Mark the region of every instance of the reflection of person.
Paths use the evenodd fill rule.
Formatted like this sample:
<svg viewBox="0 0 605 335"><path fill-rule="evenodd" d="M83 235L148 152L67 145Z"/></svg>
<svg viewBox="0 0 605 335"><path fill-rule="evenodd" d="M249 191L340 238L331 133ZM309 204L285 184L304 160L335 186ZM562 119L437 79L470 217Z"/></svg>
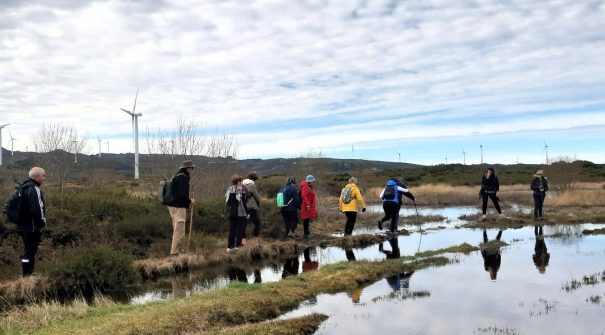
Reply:
<svg viewBox="0 0 605 335"><path fill-rule="evenodd" d="M248 178L243 180L242 183L246 187L248 191L250 196L246 203L250 221L254 224L253 236L258 238L260 233L261 223L258 213L260 206L261 200L254 181L258 180L258 176L256 172L252 172L248 174ZM245 230L244 232L244 239L245 237Z"/></svg>
<svg viewBox="0 0 605 335"><path fill-rule="evenodd" d="M385 254L387 259L395 259L400 258L400 250L398 246L398 239L396 238L392 238L388 240L388 241L391 247L391 250L384 250L383 247L383 242L379 243L379 251Z"/></svg>
<svg viewBox="0 0 605 335"><path fill-rule="evenodd" d="M393 276L388 277L386 278L387 282L391 287L393 291L397 291L402 288L407 289L409 288L409 282L411 277L414 272L415 271L410 271L412 272L407 272L399 273Z"/></svg>
<svg viewBox="0 0 605 335"><path fill-rule="evenodd" d="M534 226L534 234L536 239L535 244L533 259L535 265L540 273L545 273L546 267L549 263L550 255L547 251L547 246L546 248L543 232L543 226Z"/></svg>
<svg viewBox="0 0 605 335"><path fill-rule="evenodd" d="M346 257L349 262L354 261L356 261L355 255L352 248L348 247L345 247L345 251Z"/></svg>
<svg viewBox="0 0 605 335"><path fill-rule="evenodd" d="M262 283L262 280L261 273L260 269L255 269L254 272L254 283Z"/></svg>
<svg viewBox="0 0 605 335"><path fill-rule="evenodd" d="M483 240L484 244L481 249L481 253L483 257L484 261L484 265L485 271L489 272L491 280L496 280L498 271L500 267L501 263L501 259L500 246L498 245L491 246L485 245L489 242L486 229L483 229ZM494 241L500 241L503 231L500 229Z"/></svg>
<svg viewBox="0 0 605 335"><path fill-rule="evenodd" d="M357 304L358 302L359 304L362 292L362 288L358 287L357 287L350 292L348 292L348 294L351 298L352 302Z"/></svg>
<svg viewBox="0 0 605 335"><path fill-rule="evenodd" d="M282 278L285 278L289 276L295 276L298 274L299 262L298 257L287 258L284 264L282 276Z"/></svg>
<svg viewBox="0 0 605 335"><path fill-rule="evenodd" d="M190 177L195 166L192 161L188 160L182 162L181 166L174 177L172 179L172 187L171 192L175 200L167 206L172 220L173 232L172 243L170 252L171 256L175 256L184 251L185 223L186 219L186 211L195 200L190 198Z"/></svg>
<svg viewBox="0 0 605 335"><path fill-rule="evenodd" d="M503 214L499 204L498 194L499 188L499 182L497 177L495 174L494 169L490 167L487 169L485 174L482 178L480 194L482 198L482 219L485 220L488 200L488 196L491 199L498 213L499 214Z"/></svg>
<svg viewBox="0 0 605 335"><path fill-rule="evenodd" d="M318 269L319 263L316 261L311 261L310 254L310 247L306 247L304 251L304 260L302 266L302 271L304 272L313 271Z"/></svg>
<svg viewBox="0 0 605 335"><path fill-rule="evenodd" d="M247 278L246 273L243 269L236 267L232 266L228 268L228 275L230 280L233 281L247 282Z"/></svg>
<svg viewBox="0 0 605 335"><path fill-rule="evenodd" d="M389 220L391 221L390 227L390 231L393 232L397 229L399 214L403 201L403 195L415 202L415 196L407 189L407 185L401 177L399 180L393 177L388 180L386 185L380 194L380 197L383 201L383 208L385 215L383 218L378 221L378 227L381 231L383 228L382 223Z"/></svg>
<svg viewBox="0 0 605 335"><path fill-rule="evenodd" d="M534 212L534 216L536 220L543 220L543 206L544 200L546 196L546 191L548 191L548 184L547 179L543 175L543 170L538 170L535 174L531 182L531 186L530 187L533 192L534 203L535 205Z"/></svg>
<svg viewBox="0 0 605 335"><path fill-rule="evenodd" d="M44 169L37 167L33 167L29 172L29 179L22 184L22 195L20 213L17 224L16 230L21 235L24 246L24 253L21 258L22 266L22 273L24 277L32 275L34 270L34 266L39 245L41 241L43 232L46 228L47 224L45 203L43 194L40 188L47 178Z"/></svg>
<svg viewBox="0 0 605 335"><path fill-rule="evenodd" d="M351 236L356 222L358 208L361 207L363 212L367 211L366 210L366 206L360 190L358 186L358 181L356 177L351 177L348 184L343 189L339 198L339 205L340 211L346 215L347 222L346 220L344 235L347 236Z"/></svg>
<svg viewBox="0 0 605 335"><path fill-rule="evenodd" d="M302 202L300 214L303 221L304 234L304 238L308 239L310 236L309 226L311 219L316 219L318 216L316 206L316 196L314 191L315 177L311 175L307 175L305 179L300 185L301 189L301 194Z"/></svg>

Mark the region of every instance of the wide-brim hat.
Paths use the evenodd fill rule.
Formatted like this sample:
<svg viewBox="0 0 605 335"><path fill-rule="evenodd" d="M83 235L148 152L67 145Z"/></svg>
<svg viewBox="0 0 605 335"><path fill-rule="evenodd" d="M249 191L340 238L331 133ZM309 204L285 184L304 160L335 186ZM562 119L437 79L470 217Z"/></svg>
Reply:
<svg viewBox="0 0 605 335"><path fill-rule="evenodd" d="M196 165L195 166L191 160L186 160L181 163L181 167L179 168L194 168Z"/></svg>

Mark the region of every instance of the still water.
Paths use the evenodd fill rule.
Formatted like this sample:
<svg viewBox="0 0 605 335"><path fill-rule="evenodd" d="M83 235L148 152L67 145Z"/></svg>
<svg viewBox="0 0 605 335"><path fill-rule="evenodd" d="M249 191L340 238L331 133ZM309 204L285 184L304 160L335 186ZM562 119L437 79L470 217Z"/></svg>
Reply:
<svg viewBox="0 0 605 335"><path fill-rule="evenodd" d="M549 226L537 231L532 227L505 230L491 229L486 230L457 228L460 223L459 216L476 214L476 208L471 207L445 208L419 208L421 215L441 215L447 219L436 222L423 222L419 226L410 217L400 221L400 227L411 231L412 235L399 237L370 247L344 250L339 248L310 248L297 257L271 263L249 264L237 267L228 265L168 278L150 284L147 292L133 298L131 303L143 303L155 300L169 299L176 295L191 295L223 287L233 280L251 283L276 281L336 262L360 260L379 260L414 254L419 251L438 249L467 242L473 246L498 237L508 245L491 254L478 251L467 255L449 254L454 263L443 267L426 269L383 279L364 288L333 295L320 295L301 304L299 308L281 317L288 318L317 312L329 315L329 319L322 324L318 334L366 334L374 331L417 334L605 334L605 235L581 236L582 230L605 227L599 224ZM588 285L571 282L598 273ZM375 229L366 229L365 233L382 233ZM416 211L402 214L414 216Z"/></svg>

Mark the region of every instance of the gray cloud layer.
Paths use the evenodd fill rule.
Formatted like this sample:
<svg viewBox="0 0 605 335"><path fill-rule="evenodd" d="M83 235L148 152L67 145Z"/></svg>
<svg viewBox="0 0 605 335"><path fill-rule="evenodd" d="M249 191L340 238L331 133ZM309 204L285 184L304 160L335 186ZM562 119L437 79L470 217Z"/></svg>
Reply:
<svg viewBox="0 0 605 335"><path fill-rule="evenodd" d="M12 122L24 133L38 128L42 122L72 122L93 136L116 137L130 133L128 120L118 107L131 107L135 90L141 88L138 110L144 114L140 125L152 128L174 123L177 113L193 117L207 124L238 132L245 143L240 151L249 156L286 153L283 148L299 152L309 147L340 147L352 143L342 135L355 128L363 139L385 139L383 119L393 120L388 124L411 135L433 136L527 130L525 119L559 113L537 128L555 129L598 124L605 125L603 90L605 86L605 1L552 1L318 1L102 1L90 2L58 0L54 1L4 1L0 7L0 121ZM313 123L313 139L294 141L279 125L288 122L298 123L294 132L306 134L304 123ZM492 125L489 116L499 117L497 126ZM282 139L283 145L275 146L275 139Z"/></svg>

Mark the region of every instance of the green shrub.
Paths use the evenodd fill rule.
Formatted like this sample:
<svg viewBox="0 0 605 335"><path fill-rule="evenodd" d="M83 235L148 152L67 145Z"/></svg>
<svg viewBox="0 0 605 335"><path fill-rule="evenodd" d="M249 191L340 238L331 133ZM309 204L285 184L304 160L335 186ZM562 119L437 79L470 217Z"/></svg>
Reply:
<svg viewBox="0 0 605 335"><path fill-rule="evenodd" d="M132 287L140 281L140 277L132 265L132 258L127 254L122 251L113 249L109 246L105 245L96 245L88 247L82 247L69 249L64 256L60 258L60 261L56 261L47 265L49 277L53 280L56 290L59 295L72 295L81 293L87 295L89 295L97 291L103 293L115 291L125 290Z"/></svg>

